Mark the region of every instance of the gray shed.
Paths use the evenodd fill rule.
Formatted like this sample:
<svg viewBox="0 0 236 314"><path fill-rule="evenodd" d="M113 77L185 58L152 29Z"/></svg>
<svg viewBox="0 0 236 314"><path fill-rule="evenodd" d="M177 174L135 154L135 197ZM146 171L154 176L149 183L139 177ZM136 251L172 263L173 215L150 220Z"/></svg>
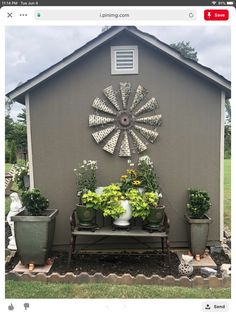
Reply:
<svg viewBox="0 0 236 314"><path fill-rule="evenodd" d="M208 191L213 205L208 213L213 220L210 229L208 244L221 242L223 236L224 140L224 109L225 99L230 98L230 82L212 70L180 55L177 51L149 34L142 32L135 27L113 26L56 64L11 91L7 96L25 105L27 114L28 145L30 169L30 186L39 188L50 200L50 208L59 208L54 245L63 246L69 243L69 217L76 205L76 182L73 170L82 159L98 160L98 185L103 186L117 181L127 167L127 158L133 159L146 153L153 160L160 179L160 185L164 194L163 202L166 206L166 211L170 219L170 236L171 246L183 247L187 245L184 217L187 199L187 189L194 186ZM140 111L136 116L136 124L125 109L132 107ZM129 247L130 243L119 240L117 247ZM153 97L158 103L158 109L152 112ZM162 117L161 127L156 128L160 113ZM113 127L119 121L120 125L117 132ZM127 90L130 95L126 102ZM121 93L116 92L123 86Z"/></svg>

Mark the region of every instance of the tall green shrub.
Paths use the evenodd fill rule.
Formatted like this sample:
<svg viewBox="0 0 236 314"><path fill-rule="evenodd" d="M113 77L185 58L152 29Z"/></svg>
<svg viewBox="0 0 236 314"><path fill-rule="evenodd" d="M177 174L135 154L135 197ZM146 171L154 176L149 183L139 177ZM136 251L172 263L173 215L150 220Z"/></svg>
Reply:
<svg viewBox="0 0 236 314"><path fill-rule="evenodd" d="M16 146L14 141L12 141L10 142L9 153L9 162L13 164L15 164L17 160L16 153Z"/></svg>

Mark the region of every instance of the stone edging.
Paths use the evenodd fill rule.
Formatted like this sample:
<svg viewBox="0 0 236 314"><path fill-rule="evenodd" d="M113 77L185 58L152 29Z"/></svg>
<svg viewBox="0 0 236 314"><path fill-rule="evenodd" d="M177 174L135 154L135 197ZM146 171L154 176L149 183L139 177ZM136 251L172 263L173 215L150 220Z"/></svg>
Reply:
<svg viewBox="0 0 236 314"><path fill-rule="evenodd" d="M173 286L178 286L192 288L231 288L231 277L220 278L213 276L206 278L200 276L196 276L190 280L188 277L184 276L180 278L176 278L172 276L161 277L157 275L152 275L151 277L147 277L142 274L138 275L134 277L129 274L125 274L121 276L112 273L105 277L102 273L95 273L94 275L90 275L86 272L82 272L78 276L71 272L67 272L64 276L57 273L53 273L50 275L46 275L42 273L35 274L26 274L28 273L19 274L12 271L6 274L6 279L20 281L37 281L47 283L74 283L78 284L93 283L103 283L118 284L133 285L137 284L148 285Z"/></svg>

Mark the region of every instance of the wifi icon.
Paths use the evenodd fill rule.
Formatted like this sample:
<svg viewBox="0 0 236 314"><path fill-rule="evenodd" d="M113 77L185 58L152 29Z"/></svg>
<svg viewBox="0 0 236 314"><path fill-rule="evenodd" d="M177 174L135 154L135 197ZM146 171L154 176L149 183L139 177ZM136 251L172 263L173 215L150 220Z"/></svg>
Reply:
<svg viewBox="0 0 236 314"><path fill-rule="evenodd" d="M212 3L214 6L217 2L218 1L212 1Z"/></svg>

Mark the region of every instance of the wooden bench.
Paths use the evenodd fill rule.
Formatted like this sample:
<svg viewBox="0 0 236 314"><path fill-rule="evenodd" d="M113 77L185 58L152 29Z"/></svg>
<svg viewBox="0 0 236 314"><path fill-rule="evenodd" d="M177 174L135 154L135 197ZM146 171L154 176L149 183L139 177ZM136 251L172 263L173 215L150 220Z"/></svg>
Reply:
<svg viewBox="0 0 236 314"><path fill-rule="evenodd" d="M161 238L161 243L162 253L164 253L164 245L168 256L168 262L170 267L170 252L169 231L169 220L166 214L165 215L163 223L163 231L159 232L156 231L152 232L143 230L141 226L132 226L129 231L125 230L112 230L112 226L105 226L99 227L93 231L83 230L79 230L78 223L76 215L76 211L73 212L70 218L71 236L69 251L68 258L68 268L70 265L72 256L75 252L76 241L77 237L82 236L99 237L101 238L93 243L97 243L103 240L108 237L131 237L139 242L141 242L140 238L145 238L149 237L154 238Z"/></svg>
<svg viewBox="0 0 236 314"><path fill-rule="evenodd" d="M13 165L9 172L5 174L5 196L9 196L10 195L12 191L11 192L11 188L13 184L13 176L15 169L14 165Z"/></svg>

